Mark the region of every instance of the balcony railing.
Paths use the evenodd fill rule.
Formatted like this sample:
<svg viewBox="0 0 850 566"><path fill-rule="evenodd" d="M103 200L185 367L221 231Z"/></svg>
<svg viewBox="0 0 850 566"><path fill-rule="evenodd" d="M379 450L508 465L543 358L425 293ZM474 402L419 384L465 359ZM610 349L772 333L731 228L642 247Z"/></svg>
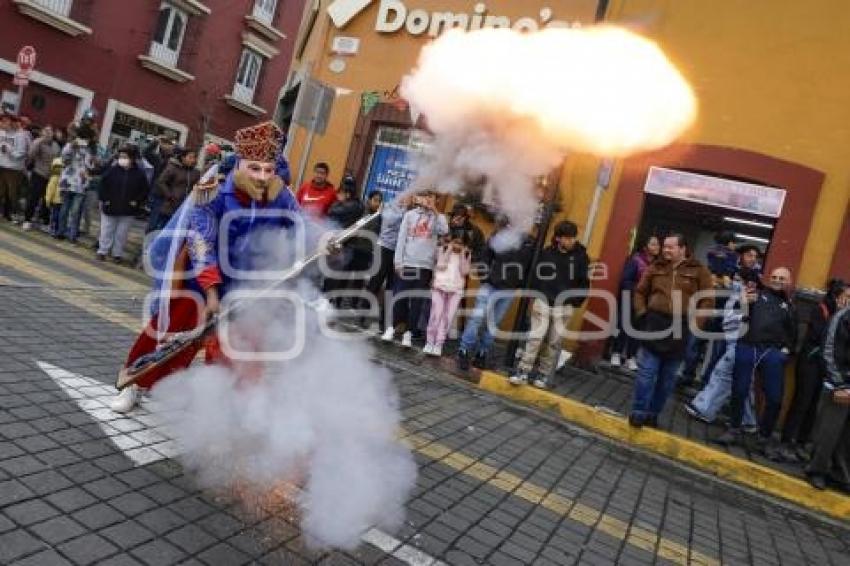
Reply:
<svg viewBox="0 0 850 566"><path fill-rule="evenodd" d="M275 2L264 1L262 0L258 0L254 2L253 15L256 19L267 25L271 26L274 15Z"/></svg>
<svg viewBox="0 0 850 566"><path fill-rule="evenodd" d="M33 3L38 5L56 14L66 17L70 16L73 0L33 0Z"/></svg>
<svg viewBox="0 0 850 566"><path fill-rule="evenodd" d="M149 53L150 57L160 63L169 67L177 67L177 63L179 54L177 51L172 50L161 44L152 40Z"/></svg>

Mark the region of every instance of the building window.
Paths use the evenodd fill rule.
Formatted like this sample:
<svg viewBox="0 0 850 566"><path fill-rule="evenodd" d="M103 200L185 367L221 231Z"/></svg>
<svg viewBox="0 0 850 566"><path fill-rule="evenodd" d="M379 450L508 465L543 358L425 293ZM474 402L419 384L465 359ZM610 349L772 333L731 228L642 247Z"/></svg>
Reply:
<svg viewBox="0 0 850 566"><path fill-rule="evenodd" d="M62 16L67 17L70 15L73 0L35 0L34 3L50 11Z"/></svg>
<svg viewBox="0 0 850 566"><path fill-rule="evenodd" d="M168 3L162 3L150 50L150 57L170 67L176 67L188 19L188 14Z"/></svg>
<svg viewBox="0 0 850 566"><path fill-rule="evenodd" d="M267 25L271 25L275 12L277 0L255 0L253 11L254 17Z"/></svg>
<svg viewBox="0 0 850 566"><path fill-rule="evenodd" d="M249 49L243 49L237 73L233 91L233 98L239 101L247 104L251 104L253 100L262 64L262 57L257 53Z"/></svg>
<svg viewBox="0 0 850 566"><path fill-rule="evenodd" d="M75 20L71 16L73 5L73 0L11 0L22 14L44 23L56 29L74 37L84 34L92 34L92 29Z"/></svg>

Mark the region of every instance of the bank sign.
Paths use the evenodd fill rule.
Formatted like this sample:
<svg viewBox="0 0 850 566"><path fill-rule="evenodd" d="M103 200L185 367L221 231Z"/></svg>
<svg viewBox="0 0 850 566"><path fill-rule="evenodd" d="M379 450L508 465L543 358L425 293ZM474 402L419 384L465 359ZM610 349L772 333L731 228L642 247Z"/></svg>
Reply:
<svg viewBox="0 0 850 566"><path fill-rule="evenodd" d="M489 13L486 2L478 2L471 6L469 12L430 11L410 4L426 0L336 0L329 5L327 12L337 28L341 29L361 13L375 3L379 3L374 29L380 33L395 33L404 30L412 36L426 35L432 37L436 37L448 29L455 28L467 30L476 30L486 28L509 28L520 31L534 31L550 27L570 27L570 23L556 19L553 9L547 7L541 8L538 14L521 17L512 21L510 17Z"/></svg>

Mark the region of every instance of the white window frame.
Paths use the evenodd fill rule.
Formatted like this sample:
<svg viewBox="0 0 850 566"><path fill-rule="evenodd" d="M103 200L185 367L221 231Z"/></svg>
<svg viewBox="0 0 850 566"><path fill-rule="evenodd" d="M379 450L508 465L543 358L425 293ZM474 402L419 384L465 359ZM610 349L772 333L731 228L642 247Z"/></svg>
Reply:
<svg viewBox="0 0 850 566"><path fill-rule="evenodd" d="M233 90L233 98L243 103L252 104L256 91L262 69L264 57L256 51L247 47L243 47L236 73ZM250 66L253 61L256 65L256 70L254 74L252 84L246 81L250 76L251 71Z"/></svg>
<svg viewBox="0 0 850 566"><path fill-rule="evenodd" d="M73 5L73 0L11 0L22 14L41 22L73 37L92 33L92 29L74 20L70 16Z"/></svg>
<svg viewBox="0 0 850 566"><path fill-rule="evenodd" d="M73 4L73 0L34 0L34 3L54 13L64 17L70 17L71 10Z"/></svg>
<svg viewBox="0 0 850 566"><path fill-rule="evenodd" d="M265 24L271 26L277 9L278 0L255 0L252 12L253 15L256 19Z"/></svg>
<svg viewBox="0 0 850 566"><path fill-rule="evenodd" d="M176 69L189 21L189 14L185 11L170 2L163 2L160 6L156 21L156 27L151 41L150 52L150 57L156 61ZM171 11L163 35L162 42L157 41L155 35L159 28L161 13L167 9ZM180 31L176 48L172 49L168 44L174 31L175 21L179 17L182 21L182 28Z"/></svg>

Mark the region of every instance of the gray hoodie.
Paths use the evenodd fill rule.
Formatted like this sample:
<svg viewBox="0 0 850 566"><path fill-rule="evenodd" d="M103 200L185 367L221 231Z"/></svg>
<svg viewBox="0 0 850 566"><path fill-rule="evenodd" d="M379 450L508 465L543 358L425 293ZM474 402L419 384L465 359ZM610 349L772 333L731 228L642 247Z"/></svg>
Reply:
<svg viewBox="0 0 850 566"><path fill-rule="evenodd" d="M381 222L378 243L381 247L388 249L395 250L398 238L399 231L402 220L407 210L406 207L401 206L395 201L385 206L384 206L381 212Z"/></svg>
<svg viewBox="0 0 850 566"><path fill-rule="evenodd" d="M398 235L398 239L395 249L394 262L395 268L408 267L433 269L436 261L436 253L439 237L448 233L448 223L444 215L418 207L407 212L402 219Z"/></svg>
<svg viewBox="0 0 850 566"><path fill-rule="evenodd" d="M33 172L45 179L49 179L51 166L53 160L60 155L61 149L58 143L51 138L39 138L30 146L29 157L33 164Z"/></svg>
<svg viewBox="0 0 850 566"><path fill-rule="evenodd" d="M25 164L29 142L29 137L27 133L21 130L14 129L8 130L0 130L0 145L3 149L0 153L0 169L14 170L23 172L25 168Z"/></svg>

